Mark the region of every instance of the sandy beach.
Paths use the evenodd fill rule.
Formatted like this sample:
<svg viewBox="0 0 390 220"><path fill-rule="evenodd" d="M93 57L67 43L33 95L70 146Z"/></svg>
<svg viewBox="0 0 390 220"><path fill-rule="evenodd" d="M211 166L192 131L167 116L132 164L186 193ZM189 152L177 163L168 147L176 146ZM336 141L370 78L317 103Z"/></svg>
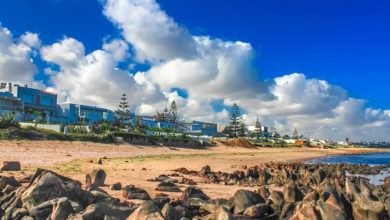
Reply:
<svg viewBox="0 0 390 220"><path fill-rule="evenodd" d="M34 173L37 167L49 169L85 183L85 174L97 168L103 169L107 172L106 187L101 187L115 197L121 198L121 191L110 191L108 185L119 182L124 186L131 184L144 188L152 195L156 194L155 188L158 183L147 181L161 174L172 174L174 169L184 167L190 170L200 170L203 166L208 165L215 171L231 172L245 166L253 166L261 163L274 162L303 162L310 159L338 154L351 154L384 151L380 149L357 149L353 148L343 149L284 148L258 148L254 149L242 148L220 145L203 149L193 149L173 147L139 146L127 144L116 145L81 142L37 141L0 141L0 161L20 161L22 165L22 172L6 172L2 175L12 175L19 177ZM198 177L185 176L189 178L195 180L200 188L213 198L229 198L239 188L246 188L238 186L229 186L213 184L204 184L206 180ZM168 193L172 198L179 197L181 193ZM103 164L97 164L98 158L103 158ZM179 184L184 189L187 186Z"/></svg>

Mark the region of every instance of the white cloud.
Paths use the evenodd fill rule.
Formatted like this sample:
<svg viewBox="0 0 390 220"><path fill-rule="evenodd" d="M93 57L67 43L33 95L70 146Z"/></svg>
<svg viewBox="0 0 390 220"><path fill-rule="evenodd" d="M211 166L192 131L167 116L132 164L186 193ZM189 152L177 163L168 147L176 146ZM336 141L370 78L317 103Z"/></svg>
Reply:
<svg viewBox="0 0 390 220"><path fill-rule="evenodd" d="M20 37L21 41L27 45L28 46L32 48L38 49L41 45L41 40L39 38L38 34L29 32L26 32L25 34Z"/></svg>
<svg viewBox="0 0 390 220"><path fill-rule="evenodd" d="M139 61L148 60L155 62L177 58L190 58L195 56L197 52L195 47L195 43L189 32L185 28L181 27L163 11L161 10L159 5L153 0L134 0L130 1L126 0L107 0L104 5L104 14L121 29L125 39L133 45Z"/></svg>
<svg viewBox="0 0 390 220"><path fill-rule="evenodd" d="M61 41L45 47L41 48L42 57L47 61L60 65L60 71L50 70L51 76L50 81L53 85L52 89L65 97L63 101L114 108L118 105L119 99L122 93L126 93L131 104L134 105L153 103L165 98L165 96L157 89L158 87L149 88L141 83L137 83L133 77L127 72L117 68L118 58L112 51L98 50L94 51L89 54L84 55L84 47L82 43L72 38L66 38Z"/></svg>
<svg viewBox="0 0 390 220"><path fill-rule="evenodd" d="M106 42L103 44L103 48L104 50L112 55L117 62L122 61L130 57L130 55L128 52L129 48L127 43L122 40L116 39L113 40L109 42Z"/></svg>
<svg viewBox="0 0 390 220"><path fill-rule="evenodd" d="M140 72L135 75L135 80L151 87L158 85L162 91L170 100L175 99L180 105L182 115L188 119L213 120L221 122L226 122L227 111L215 112L212 106L213 101L222 100L227 105L237 102L246 112L248 122L253 123L257 115L269 126L275 125L280 131L290 133L295 126L309 136L343 138L347 135L354 138L373 137L390 140L386 133L389 129L389 111L385 110L366 108L364 100L351 98L343 88L318 79L309 79L303 74L291 74L278 77L272 81L266 82L260 79L258 73L252 64L254 53L252 46L248 43L237 41L226 41L206 36L193 36L183 27L178 24L161 9L155 0L105 0L104 5L104 13L122 32L123 37L134 49L139 62L153 63L151 69L145 72ZM170 91L174 88L180 88L186 90L189 98L182 98ZM145 112L151 112L159 105L143 105L139 109Z"/></svg>
<svg viewBox="0 0 390 220"><path fill-rule="evenodd" d="M34 64L31 57L32 53L32 47L37 44L33 42L35 40L30 41L26 44L26 38L30 40L38 36L28 33L22 36L20 40L16 40L8 29L0 25L0 81L10 82L29 83L29 84L34 83L34 78L37 72L37 68ZM28 44L32 43L33 45Z"/></svg>

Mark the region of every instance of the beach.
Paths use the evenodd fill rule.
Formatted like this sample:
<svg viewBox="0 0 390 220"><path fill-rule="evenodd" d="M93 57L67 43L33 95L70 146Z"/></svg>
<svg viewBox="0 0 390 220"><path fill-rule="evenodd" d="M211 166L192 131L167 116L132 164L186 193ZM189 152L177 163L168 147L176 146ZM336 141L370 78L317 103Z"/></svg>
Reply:
<svg viewBox="0 0 390 220"><path fill-rule="evenodd" d="M156 194L156 182L147 181L163 174L173 174L172 170L183 167L187 169L199 171L204 165L209 165L213 171L232 172L243 167L255 166L261 163L278 162L304 162L311 159L333 155L369 153L387 151L382 149L371 149L353 148L335 149L291 148L246 148L227 146L221 144L211 147L199 149L193 149L176 147L154 146L143 146L127 144L118 145L83 142L37 141L0 141L0 161L20 161L22 165L22 172L3 172L3 175L12 175L19 177L33 174L37 168L43 168L51 170L84 183L86 174L96 169L102 169L107 173L106 186L101 187L114 197L121 198L121 192L110 190L109 185L118 182L125 186L130 184L144 188L152 195ZM203 183L207 180L197 177L189 177L198 183L199 187L212 198L229 198L239 188L256 189L249 187L220 185ZM167 193L174 198L180 197L181 193ZM97 164L98 158L102 158L102 164ZM182 189L186 185L180 185Z"/></svg>

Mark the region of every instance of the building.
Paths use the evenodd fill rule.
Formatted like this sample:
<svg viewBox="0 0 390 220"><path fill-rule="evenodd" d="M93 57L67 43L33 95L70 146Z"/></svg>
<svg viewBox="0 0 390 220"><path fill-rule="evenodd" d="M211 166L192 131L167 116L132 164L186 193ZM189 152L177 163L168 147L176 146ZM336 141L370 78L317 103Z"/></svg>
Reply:
<svg viewBox="0 0 390 220"><path fill-rule="evenodd" d="M103 121L107 121L112 122L114 119L114 113L110 110L107 109L94 106L82 105L71 103L63 103L65 104L60 104L62 112L60 117L61 117L63 122L70 123L75 123L81 121L88 123L86 124L91 124L97 122Z"/></svg>
<svg viewBox="0 0 390 220"><path fill-rule="evenodd" d="M19 99L12 95L11 93L7 92L0 92L0 112L1 114L5 114L11 112L15 114L17 120L21 120L20 119L24 110L23 102Z"/></svg>
<svg viewBox="0 0 390 220"><path fill-rule="evenodd" d="M157 121L155 117L153 116L138 116L139 119L141 124L150 128L154 128L171 129L175 129L177 128L177 124L176 123L161 121Z"/></svg>
<svg viewBox="0 0 390 220"><path fill-rule="evenodd" d="M191 122L183 122L178 124L178 129L179 127L180 132L185 133L196 134L200 134L210 136L216 136L218 131L218 127L217 124L198 121L193 121Z"/></svg>
<svg viewBox="0 0 390 220"><path fill-rule="evenodd" d="M0 83L0 92L10 93L15 97L23 102L25 112L29 112L38 111L43 113L47 117L57 117L57 111L58 113L57 104L57 94L48 92L42 90L26 87L28 86L21 86L17 84L9 83Z"/></svg>

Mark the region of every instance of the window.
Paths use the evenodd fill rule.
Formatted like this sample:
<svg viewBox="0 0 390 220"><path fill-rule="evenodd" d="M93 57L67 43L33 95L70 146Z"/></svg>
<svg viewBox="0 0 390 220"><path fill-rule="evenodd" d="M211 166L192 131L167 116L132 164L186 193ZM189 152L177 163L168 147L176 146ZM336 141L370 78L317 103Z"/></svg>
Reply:
<svg viewBox="0 0 390 220"><path fill-rule="evenodd" d="M42 96L41 95L40 101L40 105L48 106L52 106L53 100L52 102L52 97Z"/></svg>

